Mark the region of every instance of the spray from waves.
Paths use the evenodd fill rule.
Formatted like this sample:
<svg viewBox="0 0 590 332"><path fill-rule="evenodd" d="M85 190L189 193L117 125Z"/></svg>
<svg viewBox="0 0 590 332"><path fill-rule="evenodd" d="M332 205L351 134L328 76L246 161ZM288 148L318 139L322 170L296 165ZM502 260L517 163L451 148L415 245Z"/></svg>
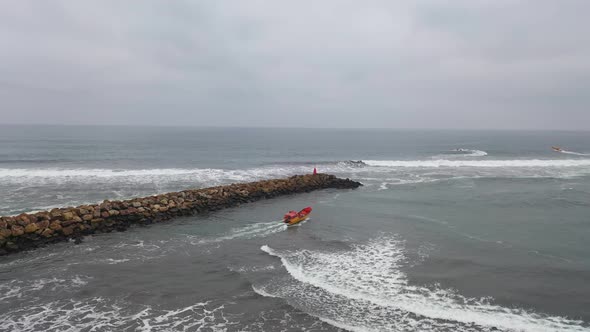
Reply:
<svg viewBox="0 0 590 332"><path fill-rule="evenodd" d="M294 280L269 284L257 288L264 293L280 297L322 319L353 331L375 331L388 330L411 331L417 330L432 331L489 331L499 329L510 331L590 331L589 327L582 322L561 317L544 315L521 309L503 307L492 303L487 299L466 298L450 290L409 285L407 277L399 268L408 263L404 253L403 242L394 237L383 237L362 245L354 246L350 252L321 252L305 250L290 252L277 251L265 245L261 249L269 254L280 258L284 267Z"/></svg>
<svg viewBox="0 0 590 332"><path fill-rule="evenodd" d="M197 244L201 244L216 243L239 238L246 239L254 238L259 237L263 237L286 230L289 227L280 220L278 221L264 222L260 223L256 223L243 227L239 228L235 228L231 230L226 234L219 237L208 239L200 239L197 241L190 242L194 245Z"/></svg>
<svg viewBox="0 0 590 332"><path fill-rule="evenodd" d="M118 302L102 298L92 298L82 301L78 301L70 299L31 305L14 309L0 315L1 326L0 331L22 332L37 331L150 331L220 331L237 324L232 317L224 313L224 305L214 305L209 302L199 302L186 307L171 310L148 306L136 306L128 303Z"/></svg>
<svg viewBox="0 0 590 332"><path fill-rule="evenodd" d="M363 161L369 166L407 168L430 168L447 167L451 168L462 167L485 168L552 168L575 167L581 167L590 166L590 159L568 160L544 160L540 159L516 160L451 160L440 159L436 160L367 160Z"/></svg>

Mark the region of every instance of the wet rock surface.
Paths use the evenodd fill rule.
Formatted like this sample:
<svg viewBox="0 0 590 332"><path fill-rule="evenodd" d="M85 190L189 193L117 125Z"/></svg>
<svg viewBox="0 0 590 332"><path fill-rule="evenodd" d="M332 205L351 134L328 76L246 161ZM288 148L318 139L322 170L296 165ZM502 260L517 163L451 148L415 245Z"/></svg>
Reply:
<svg viewBox="0 0 590 332"><path fill-rule="evenodd" d="M326 174L300 175L287 178L191 190L187 190L121 201L112 201L106 200L99 204L60 208L29 214L24 213L17 216L0 217L0 256L45 245L51 243L72 240L77 244L81 241L82 236L100 232L122 231L134 224L148 224L168 220L177 216L184 216L236 206L241 204L280 196L330 188L343 189L355 189L363 184L347 179L342 179Z"/></svg>

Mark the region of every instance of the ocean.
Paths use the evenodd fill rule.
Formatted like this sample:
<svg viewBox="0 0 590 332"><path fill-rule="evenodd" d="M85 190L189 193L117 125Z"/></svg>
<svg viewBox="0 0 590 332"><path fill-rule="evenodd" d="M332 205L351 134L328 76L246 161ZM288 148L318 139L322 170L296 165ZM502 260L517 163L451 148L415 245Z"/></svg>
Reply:
<svg viewBox="0 0 590 332"><path fill-rule="evenodd" d="M61 243L0 258L0 331L515 331L590 331L590 132L319 129L66 126L0 126L0 215L5 215L197 188L310 173L313 169L360 181L365 185L357 190L326 190L257 202L221 211L132 228L124 232L87 236L81 244ZM309 221L289 229L279 221L284 213L310 205L314 208ZM562 146L563 152L552 151L552 145Z"/></svg>

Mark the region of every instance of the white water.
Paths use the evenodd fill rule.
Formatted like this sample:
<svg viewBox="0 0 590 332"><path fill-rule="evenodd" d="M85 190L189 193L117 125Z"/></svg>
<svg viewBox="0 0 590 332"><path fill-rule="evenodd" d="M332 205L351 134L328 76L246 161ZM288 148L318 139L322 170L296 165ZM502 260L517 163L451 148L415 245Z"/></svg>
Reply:
<svg viewBox="0 0 590 332"><path fill-rule="evenodd" d="M56 277L26 280L13 280L9 282L0 283L0 301L6 302L24 298L34 298L37 293L42 290L44 294L51 293L64 292L86 285L88 282L89 278L85 276L79 276L77 275L72 278L66 279L61 279Z"/></svg>
<svg viewBox="0 0 590 332"><path fill-rule="evenodd" d="M590 159L572 159L550 160L537 159L495 160L458 160L438 159L436 160L364 160L366 164L371 166L388 167L421 168L456 167L470 167L493 168L547 168L570 167L577 167L590 166Z"/></svg>
<svg viewBox="0 0 590 332"><path fill-rule="evenodd" d="M460 154L453 154L450 156L465 157L481 157L486 156L489 154L486 152L481 150L461 149L458 149L450 151L453 152L460 152Z"/></svg>
<svg viewBox="0 0 590 332"><path fill-rule="evenodd" d="M280 220L268 222L256 223L244 227L236 228L232 229L227 233L221 236L213 238L205 239L201 239L196 242L190 242L193 244L197 244L216 243L224 241L233 239L240 238L248 239L258 237L263 237L279 232L286 230L289 227Z"/></svg>
<svg viewBox="0 0 590 332"><path fill-rule="evenodd" d="M584 156L590 156L590 154L586 153L582 153L571 151L561 150L563 151L559 151L560 153L573 155Z"/></svg>
<svg viewBox="0 0 590 332"><path fill-rule="evenodd" d="M337 252L322 252L303 250L295 252L284 252L278 251L263 245L262 250L281 259L282 264L294 280L291 284L271 285L267 287L259 287L262 293L279 296L310 310L310 314L320 317L327 322L334 321L334 325L357 331L373 331L390 330L409 331L414 330L437 331L487 331L495 327L508 331L532 331L536 332L551 331L590 331L582 322L561 317L544 315L521 309L504 307L491 303L486 299L465 298L451 290L410 285L401 268L406 262L403 243L394 237L381 238L364 245L354 246L351 251Z"/></svg>
<svg viewBox="0 0 590 332"><path fill-rule="evenodd" d="M8 312L0 314L0 331L12 332L45 331L182 331L224 331L230 326L236 324L224 316L224 305L212 305L208 302L200 302L179 309L171 310L149 306L136 306L132 308L129 303L121 302L117 303L101 298L90 298L85 300L64 300L41 304L32 304L23 308L16 308Z"/></svg>
<svg viewBox="0 0 590 332"><path fill-rule="evenodd" d="M0 189L4 189L0 196L3 203L0 209L0 214L9 215L50 209L59 206L71 206L96 203L105 199L122 199L145 196L191 188L199 188L234 183L254 181L310 173L313 168L303 165L276 165L270 166L236 170L212 169L186 169L176 168L129 170L103 169L69 169L53 168L41 169L33 168L12 169L0 168ZM352 178L365 184L365 190L388 190L392 186L408 184L422 184L453 179L474 178L570 178L590 174L590 159L568 159L548 160L538 159L520 160L456 159L451 155L445 155L442 159L424 160L366 160L362 166L340 163L321 165L319 171ZM90 193L86 190L90 184L93 189Z"/></svg>

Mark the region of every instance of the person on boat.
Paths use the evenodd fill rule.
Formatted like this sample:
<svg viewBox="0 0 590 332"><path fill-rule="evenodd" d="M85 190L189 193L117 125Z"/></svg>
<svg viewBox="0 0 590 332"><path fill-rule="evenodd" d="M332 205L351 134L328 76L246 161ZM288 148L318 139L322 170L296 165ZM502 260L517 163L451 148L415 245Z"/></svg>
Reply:
<svg viewBox="0 0 590 332"><path fill-rule="evenodd" d="M289 223L290 220L298 216L298 213L295 211L292 210L285 214L284 219L284 223Z"/></svg>

